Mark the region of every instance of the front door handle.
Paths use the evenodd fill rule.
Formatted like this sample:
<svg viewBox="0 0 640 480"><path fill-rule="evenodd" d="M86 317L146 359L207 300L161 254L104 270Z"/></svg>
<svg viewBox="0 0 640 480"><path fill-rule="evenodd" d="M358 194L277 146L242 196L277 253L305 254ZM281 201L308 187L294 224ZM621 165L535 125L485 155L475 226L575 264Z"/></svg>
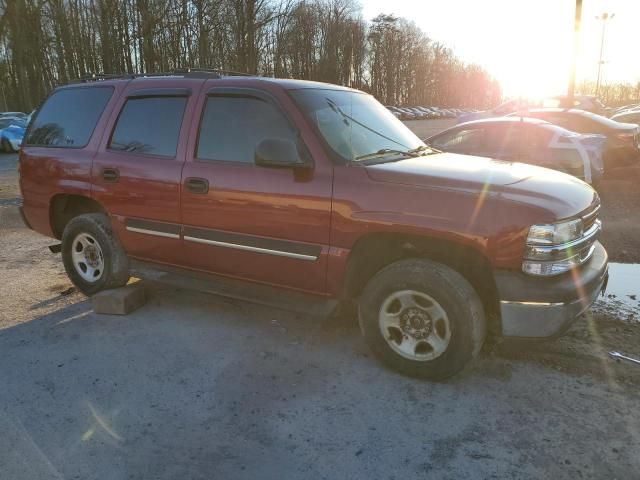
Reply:
<svg viewBox="0 0 640 480"><path fill-rule="evenodd" d="M185 187L189 192L197 194L206 194L209 189L209 181L203 178L198 178L192 177L185 180Z"/></svg>
<svg viewBox="0 0 640 480"><path fill-rule="evenodd" d="M102 171L102 178L107 182L114 183L118 182L119 178L119 173L118 169L114 168L104 168Z"/></svg>

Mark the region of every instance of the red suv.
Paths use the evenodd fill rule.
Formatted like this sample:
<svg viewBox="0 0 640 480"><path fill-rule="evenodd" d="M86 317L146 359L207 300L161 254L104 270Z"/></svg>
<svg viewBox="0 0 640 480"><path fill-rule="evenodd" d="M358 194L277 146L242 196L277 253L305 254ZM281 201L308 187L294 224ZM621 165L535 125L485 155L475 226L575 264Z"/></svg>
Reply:
<svg viewBox="0 0 640 480"><path fill-rule="evenodd" d="M394 368L411 375L439 379L458 373L481 349L487 329L508 337L550 337L562 333L595 299L607 280L607 253L597 240L600 227L598 194L586 184L568 175L533 166L438 152L429 148L370 95L351 89L320 83L192 72L179 75L100 78L57 88L44 102L31 123L19 154L24 221L37 232L60 239L64 265L72 282L86 294L124 285L133 274L308 313L328 315L340 307L356 306L364 338L376 354Z"/></svg>

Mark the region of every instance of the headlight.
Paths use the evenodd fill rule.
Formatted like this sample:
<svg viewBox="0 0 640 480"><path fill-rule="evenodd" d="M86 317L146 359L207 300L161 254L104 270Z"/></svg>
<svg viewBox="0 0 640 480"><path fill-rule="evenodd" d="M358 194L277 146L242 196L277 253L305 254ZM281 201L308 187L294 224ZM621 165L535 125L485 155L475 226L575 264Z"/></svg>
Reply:
<svg viewBox="0 0 640 480"><path fill-rule="evenodd" d="M600 221L596 220L590 228L585 233L582 219L577 219L553 224L535 225L530 228L522 266L523 272L531 275L542 276L549 276L561 274L579 266L588 260L593 252L596 239L600 229Z"/></svg>
<svg viewBox="0 0 640 480"><path fill-rule="evenodd" d="M534 225L530 228L527 239L527 243L531 245L559 245L570 242L579 238L583 235L583 223L581 219L578 219L554 224Z"/></svg>

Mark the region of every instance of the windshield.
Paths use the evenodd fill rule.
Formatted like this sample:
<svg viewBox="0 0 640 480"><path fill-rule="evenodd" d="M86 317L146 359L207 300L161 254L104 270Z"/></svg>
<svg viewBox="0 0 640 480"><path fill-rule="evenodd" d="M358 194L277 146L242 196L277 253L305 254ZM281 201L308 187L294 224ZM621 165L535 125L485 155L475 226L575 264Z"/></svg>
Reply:
<svg viewBox="0 0 640 480"><path fill-rule="evenodd" d="M0 129L3 129L13 125L21 127L22 126L24 126L24 120L15 118L0 118Z"/></svg>
<svg viewBox="0 0 640 480"><path fill-rule="evenodd" d="M390 112L370 95L349 91L322 89L303 89L290 92L295 101L323 138L328 146L340 157L348 161L360 161L376 156L397 157L404 152L415 151L425 147L424 143Z"/></svg>

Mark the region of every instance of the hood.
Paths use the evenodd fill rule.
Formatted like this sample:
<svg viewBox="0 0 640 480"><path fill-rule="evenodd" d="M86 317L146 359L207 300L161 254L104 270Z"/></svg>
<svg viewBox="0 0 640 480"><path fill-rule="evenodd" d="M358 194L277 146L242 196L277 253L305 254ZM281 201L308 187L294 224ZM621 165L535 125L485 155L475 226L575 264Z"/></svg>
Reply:
<svg viewBox="0 0 640 480"><path fill-rule="evenodd" d="M424 188L445 189L461 191L474 195L489 195L502 198L508 201L530 204L548 211L553 220L571 217L589 208L598 198L597 193L586 183L572 176L544 168L520 163L512 163L488 158L448 153L440 153L376 165L366 166L369 177L374 181L395 183Z"/></svg>

